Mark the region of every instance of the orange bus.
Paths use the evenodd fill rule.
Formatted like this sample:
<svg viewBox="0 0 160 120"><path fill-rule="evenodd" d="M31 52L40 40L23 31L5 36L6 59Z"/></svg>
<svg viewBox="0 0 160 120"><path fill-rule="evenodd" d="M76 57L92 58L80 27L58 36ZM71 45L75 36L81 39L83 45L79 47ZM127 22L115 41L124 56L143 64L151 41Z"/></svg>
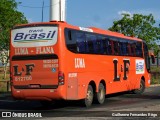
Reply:
<svg viewBox="0 0 160 120"><path fill-rule="evenodd" d="M15 99L30 100L39 100L43 103L47 103L47 101L58 100L81 100L85 106L90 107L93 101L103 105L105 99L105 95L125 91L133 91L139 94L143 92L145 88L150 86L150 63L148 49L146 44L143 40L132 37L127 37L122 34L92 27L88 28L78 27L70 25L65 22L57 21L50 21L52 22L34 23L16 26L12 29L11 33L10 54L11 87L12 95Z"/></svg>

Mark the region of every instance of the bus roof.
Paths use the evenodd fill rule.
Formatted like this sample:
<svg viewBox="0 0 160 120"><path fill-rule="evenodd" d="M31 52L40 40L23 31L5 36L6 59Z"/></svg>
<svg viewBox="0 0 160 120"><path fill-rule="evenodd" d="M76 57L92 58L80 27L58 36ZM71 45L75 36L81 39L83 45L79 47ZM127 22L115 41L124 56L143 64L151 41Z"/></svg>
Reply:
<svg viewBox="0 0 160 120"><path fill-rule="evenodd" d="M92 32L102 34L111 36L116 37L128 39L133 40L142 41L141 39L134 37L129 36L125 36L125 35L121 33L115 32L108 30L106 30L94 27L82 27L74 26L70 24L66 23L68 22L60 21L52 21L48 22L40 22L25 24L16 25L13 29L18 27L29 26L41 25L46 24L46 25L49 24L47 25L52 24L57 24L61 26L73 29L84 31Z"/></svg>

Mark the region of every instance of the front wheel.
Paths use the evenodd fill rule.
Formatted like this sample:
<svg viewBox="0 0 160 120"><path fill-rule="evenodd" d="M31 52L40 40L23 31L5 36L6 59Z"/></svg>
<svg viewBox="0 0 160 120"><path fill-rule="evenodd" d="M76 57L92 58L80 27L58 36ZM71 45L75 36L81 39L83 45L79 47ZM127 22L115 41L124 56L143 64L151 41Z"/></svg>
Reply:
<svg viewBox="0 0 160 120"><path fill-rule="evenodd" d="M144 80L141 80L140 87L140 88L133 91L135 94L142 94L144 92L145 88L145 84Z"/></svg>
<svg viewBox="0 0 160 120"><path fill-rule="evenodd" d="M83 105L87 107L90 107L92 105L93 99L93 94L94 96L93 91L93 89L91 85L89 85L87 90L87 94L85 99L83 99Z"/></svg>
<svg viewBox="0 0 160 120"><path fill-rule="evenodd" d="M105 88L103 84L101 82L99 85L98 91L95 95L94 99L95 103L102 104L104 103L105 99L105 95L106 91L105 93Z"/></svg>

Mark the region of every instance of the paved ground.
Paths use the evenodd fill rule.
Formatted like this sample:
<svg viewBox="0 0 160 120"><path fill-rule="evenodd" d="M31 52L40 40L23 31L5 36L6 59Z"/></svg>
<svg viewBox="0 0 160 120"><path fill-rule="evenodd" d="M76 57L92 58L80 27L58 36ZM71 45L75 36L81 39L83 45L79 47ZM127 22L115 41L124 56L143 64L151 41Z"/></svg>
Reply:
<svg viewBox="0 0 160 120"><path fill-rule="evenodd" d="M14 111L21 110L17 112L27 112L28 110L31 112L38 112L42 113L43 118L37 118L39 119L43 119L48 120L52 118L52 119L59 120L63 119L84 120L94 120L98 119L103 120L110 119L117 120L121 120L128 119L126 120L135 119L140 119L133 115L137 114L142 116L140 120L150 119L154 119L158 120L160 116L160 85L155 85L148 88L147 88L143 95L137 95L128 93L124 94L117 94L106 96L106 99L104 104L103 105L99 105L95 104L90 108L84 108L80 106L77 102L73 102L71 101L60 104L54 104L48 107L42 107L39 102L27 101L16 101L11 98L11 94L9 93L0 93L0 110L3 111ZM126 117L122 115L127 115L128 113L130 117ZM50 116L52 117L45 118L43 117L46 116ZM60 117L55 117L58 116Z"/></svg>

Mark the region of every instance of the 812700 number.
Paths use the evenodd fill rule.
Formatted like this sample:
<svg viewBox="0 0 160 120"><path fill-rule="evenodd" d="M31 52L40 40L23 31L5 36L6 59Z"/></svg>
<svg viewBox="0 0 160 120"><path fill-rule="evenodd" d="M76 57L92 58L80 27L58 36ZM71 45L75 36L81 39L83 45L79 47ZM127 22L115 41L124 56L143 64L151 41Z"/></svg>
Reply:
<svg viewBox="0 0 160 120"><path fill-rule="evenodd" d="M15 77L15 81L28 81L32 80L32 76L27 76L23 77Z"/></svg>

